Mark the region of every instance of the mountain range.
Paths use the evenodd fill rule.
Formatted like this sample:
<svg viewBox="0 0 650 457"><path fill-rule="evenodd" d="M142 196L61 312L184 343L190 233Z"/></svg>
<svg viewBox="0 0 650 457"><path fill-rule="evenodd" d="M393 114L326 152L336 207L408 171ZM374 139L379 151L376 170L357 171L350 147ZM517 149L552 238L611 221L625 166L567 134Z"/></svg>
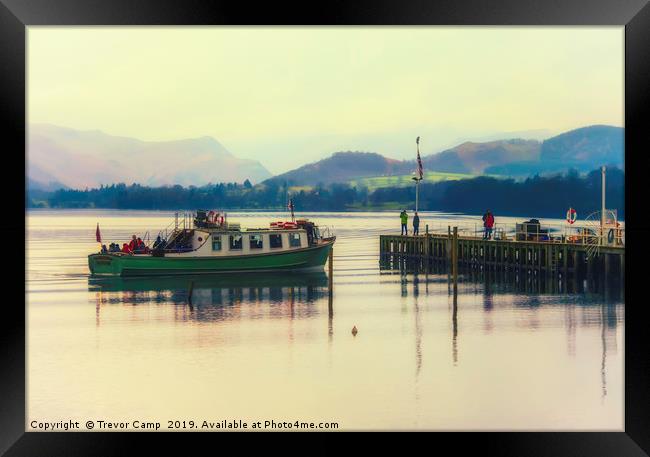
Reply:
<svg viewBox="0 0 650 457"><path fill-rule="evenodd" d="M603 165L624 167L624 129L619 127L595 125L569 131L543 141L520 139L509 139L485 142L465 142L453 148L437 153L421 156L425 172L460 173L474 175L488 174L515 177L522 177L539 174L561 173L573 168L581 172L590 171ZM354 178L374 176L395 176L413 173L416 168L416 160L397 161L375 153L346 151L335 153L330 157L270 178L264 182L286 183L295 186L346 182Z"/></svg>
<svg viewBox="0 0 650 457"><path fill-rule="evenodd" d="M165 185L198 185L222 182L243 182L247 179L254 183L269 178L272 174L257 161L237 158L215 139L210 137L154 142L110 135L97 130L82 131L45 124L31 124L28 130L28 159L27 170L28 186L32 189L46 190L60 187L83 188L122 182L154 186Z"/></svg>
<svg viewBox="0 0 650 457"><path fill-rule="evenodd" d="M237 158L215 139L208 137L162 142L149 142L131 138L108 135L100 131L81 131L45 124L31 124L28 133L28 156L27 175L29 188L48 191L60 188L85 188L121 182L154 186L175 184L200 186L207 183L251 181L299 186L351 181L356 178L409 175L416 169L416 160L395 160L374 152L336 152L327 158L272 177L270 172L258 161ZM483 142L465 142L445 151L421 155L425 172L456 173L471 175L489 174L516 177L562 172L572 168L582 172L592 170L602 165L624 167L624 128L604 125L595 125L569 131L542 141L515 138Z"/></svg>

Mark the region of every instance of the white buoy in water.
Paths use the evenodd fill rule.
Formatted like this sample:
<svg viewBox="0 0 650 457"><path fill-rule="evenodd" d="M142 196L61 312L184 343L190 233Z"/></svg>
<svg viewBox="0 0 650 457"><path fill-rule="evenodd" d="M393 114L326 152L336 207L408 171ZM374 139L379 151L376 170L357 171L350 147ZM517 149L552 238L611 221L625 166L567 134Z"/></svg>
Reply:
<svg viewBox="0 0 650 457"><path fill-rule="evenodd" d="M353 326L353 328L351 332L355 337L358 332L357 328L355 327L357 326Z"/></svg>

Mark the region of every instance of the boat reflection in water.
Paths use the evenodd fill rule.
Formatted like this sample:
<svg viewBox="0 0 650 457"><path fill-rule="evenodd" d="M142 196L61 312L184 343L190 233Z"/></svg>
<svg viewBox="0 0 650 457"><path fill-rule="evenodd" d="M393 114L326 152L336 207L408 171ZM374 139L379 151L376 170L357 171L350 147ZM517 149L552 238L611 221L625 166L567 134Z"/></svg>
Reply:
<svg viewBox="0 0 650 457"><path fill-rule="evenodd" d="M132 305L172 304L182 306L183 311L179 317L183 319L212 320L219 320L231 317L232 309L251 304L290 304L290 317L306 317L319 312L314 303L329 296L328 276L323 272L287 273L228 274L140 277L88 277L88 290L96 294L98 318L100 306L117 304ZM280 316L288 315L286 311L278 310Z"/></svg>

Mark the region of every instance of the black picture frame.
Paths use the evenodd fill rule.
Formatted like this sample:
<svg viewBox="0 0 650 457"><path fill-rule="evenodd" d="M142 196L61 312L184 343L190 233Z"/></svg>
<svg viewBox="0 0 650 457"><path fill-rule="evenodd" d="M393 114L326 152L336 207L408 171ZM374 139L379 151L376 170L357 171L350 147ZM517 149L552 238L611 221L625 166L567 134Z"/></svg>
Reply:
<svg viewBox="0 0 650 457"><path fill-rule="evenodd" d="M650 6L646 0L513 0L494 2L479 0L462 0L438 2L373 0L291 4L212 1L100 0L0 0L0 102L0 125L3 135L3 158L18 157L25 151L26 26L35 25L255 25L261 24L304 25L614 25L625 26L626 237L631 247L626 258L625 323L625 432L479 433L439 433L430 441L435 449L444 449L443 444L450 444L455 454L470 448L483 454L523 456L641 456L650 454L650 368L644 290L641 280L635 281L635 271L642 271L649 252L650 216L643 197L650 158L645 125L650 104ZM18 278L7 276L7 288L16 289L16 299L4 299L0 331L0 453L8 456L29 455L128 455L136 446L156 442L158 446L169 446L173 438L187 439L187 434L165 433L41 433L25 431L25 321L24 294L17 290ZM1 230L6 240L4 254L11 259L24 259L24 244L14 240L25 240L24 211L11 190L4 201L5 217ZM11 164L4 169L13 191L24 193L25 182ZM199 441L214 440L213 434L195 433L190 436L193 450ZM20 276L20 262L12 260L9 275ZM25 162L17 160L17 170Z"/></svg>

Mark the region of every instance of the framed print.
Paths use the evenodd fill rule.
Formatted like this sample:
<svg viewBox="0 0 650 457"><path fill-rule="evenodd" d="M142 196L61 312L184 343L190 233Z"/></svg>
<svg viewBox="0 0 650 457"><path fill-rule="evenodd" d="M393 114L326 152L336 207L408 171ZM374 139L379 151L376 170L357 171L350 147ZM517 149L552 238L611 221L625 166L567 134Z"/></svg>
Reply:
<svg viewBox="0 0 650 457"><path fill-rule="evenodd" d="M4 157L12 188L25 193L23 213L16 198L5 198L6 272L17 276L24 260L26 289L4 303L0 451L7 455L119 455L151 441L206 440L221 432L427 431L456 449L499 455L647 455L650 448L647 344L643 280L650 221L643 196L647 171L645 121L649 102L650 6L644 1L499 2L334 2L312 15L303 8L218 2L103 2L2 0L0 4Z"/></svg>

